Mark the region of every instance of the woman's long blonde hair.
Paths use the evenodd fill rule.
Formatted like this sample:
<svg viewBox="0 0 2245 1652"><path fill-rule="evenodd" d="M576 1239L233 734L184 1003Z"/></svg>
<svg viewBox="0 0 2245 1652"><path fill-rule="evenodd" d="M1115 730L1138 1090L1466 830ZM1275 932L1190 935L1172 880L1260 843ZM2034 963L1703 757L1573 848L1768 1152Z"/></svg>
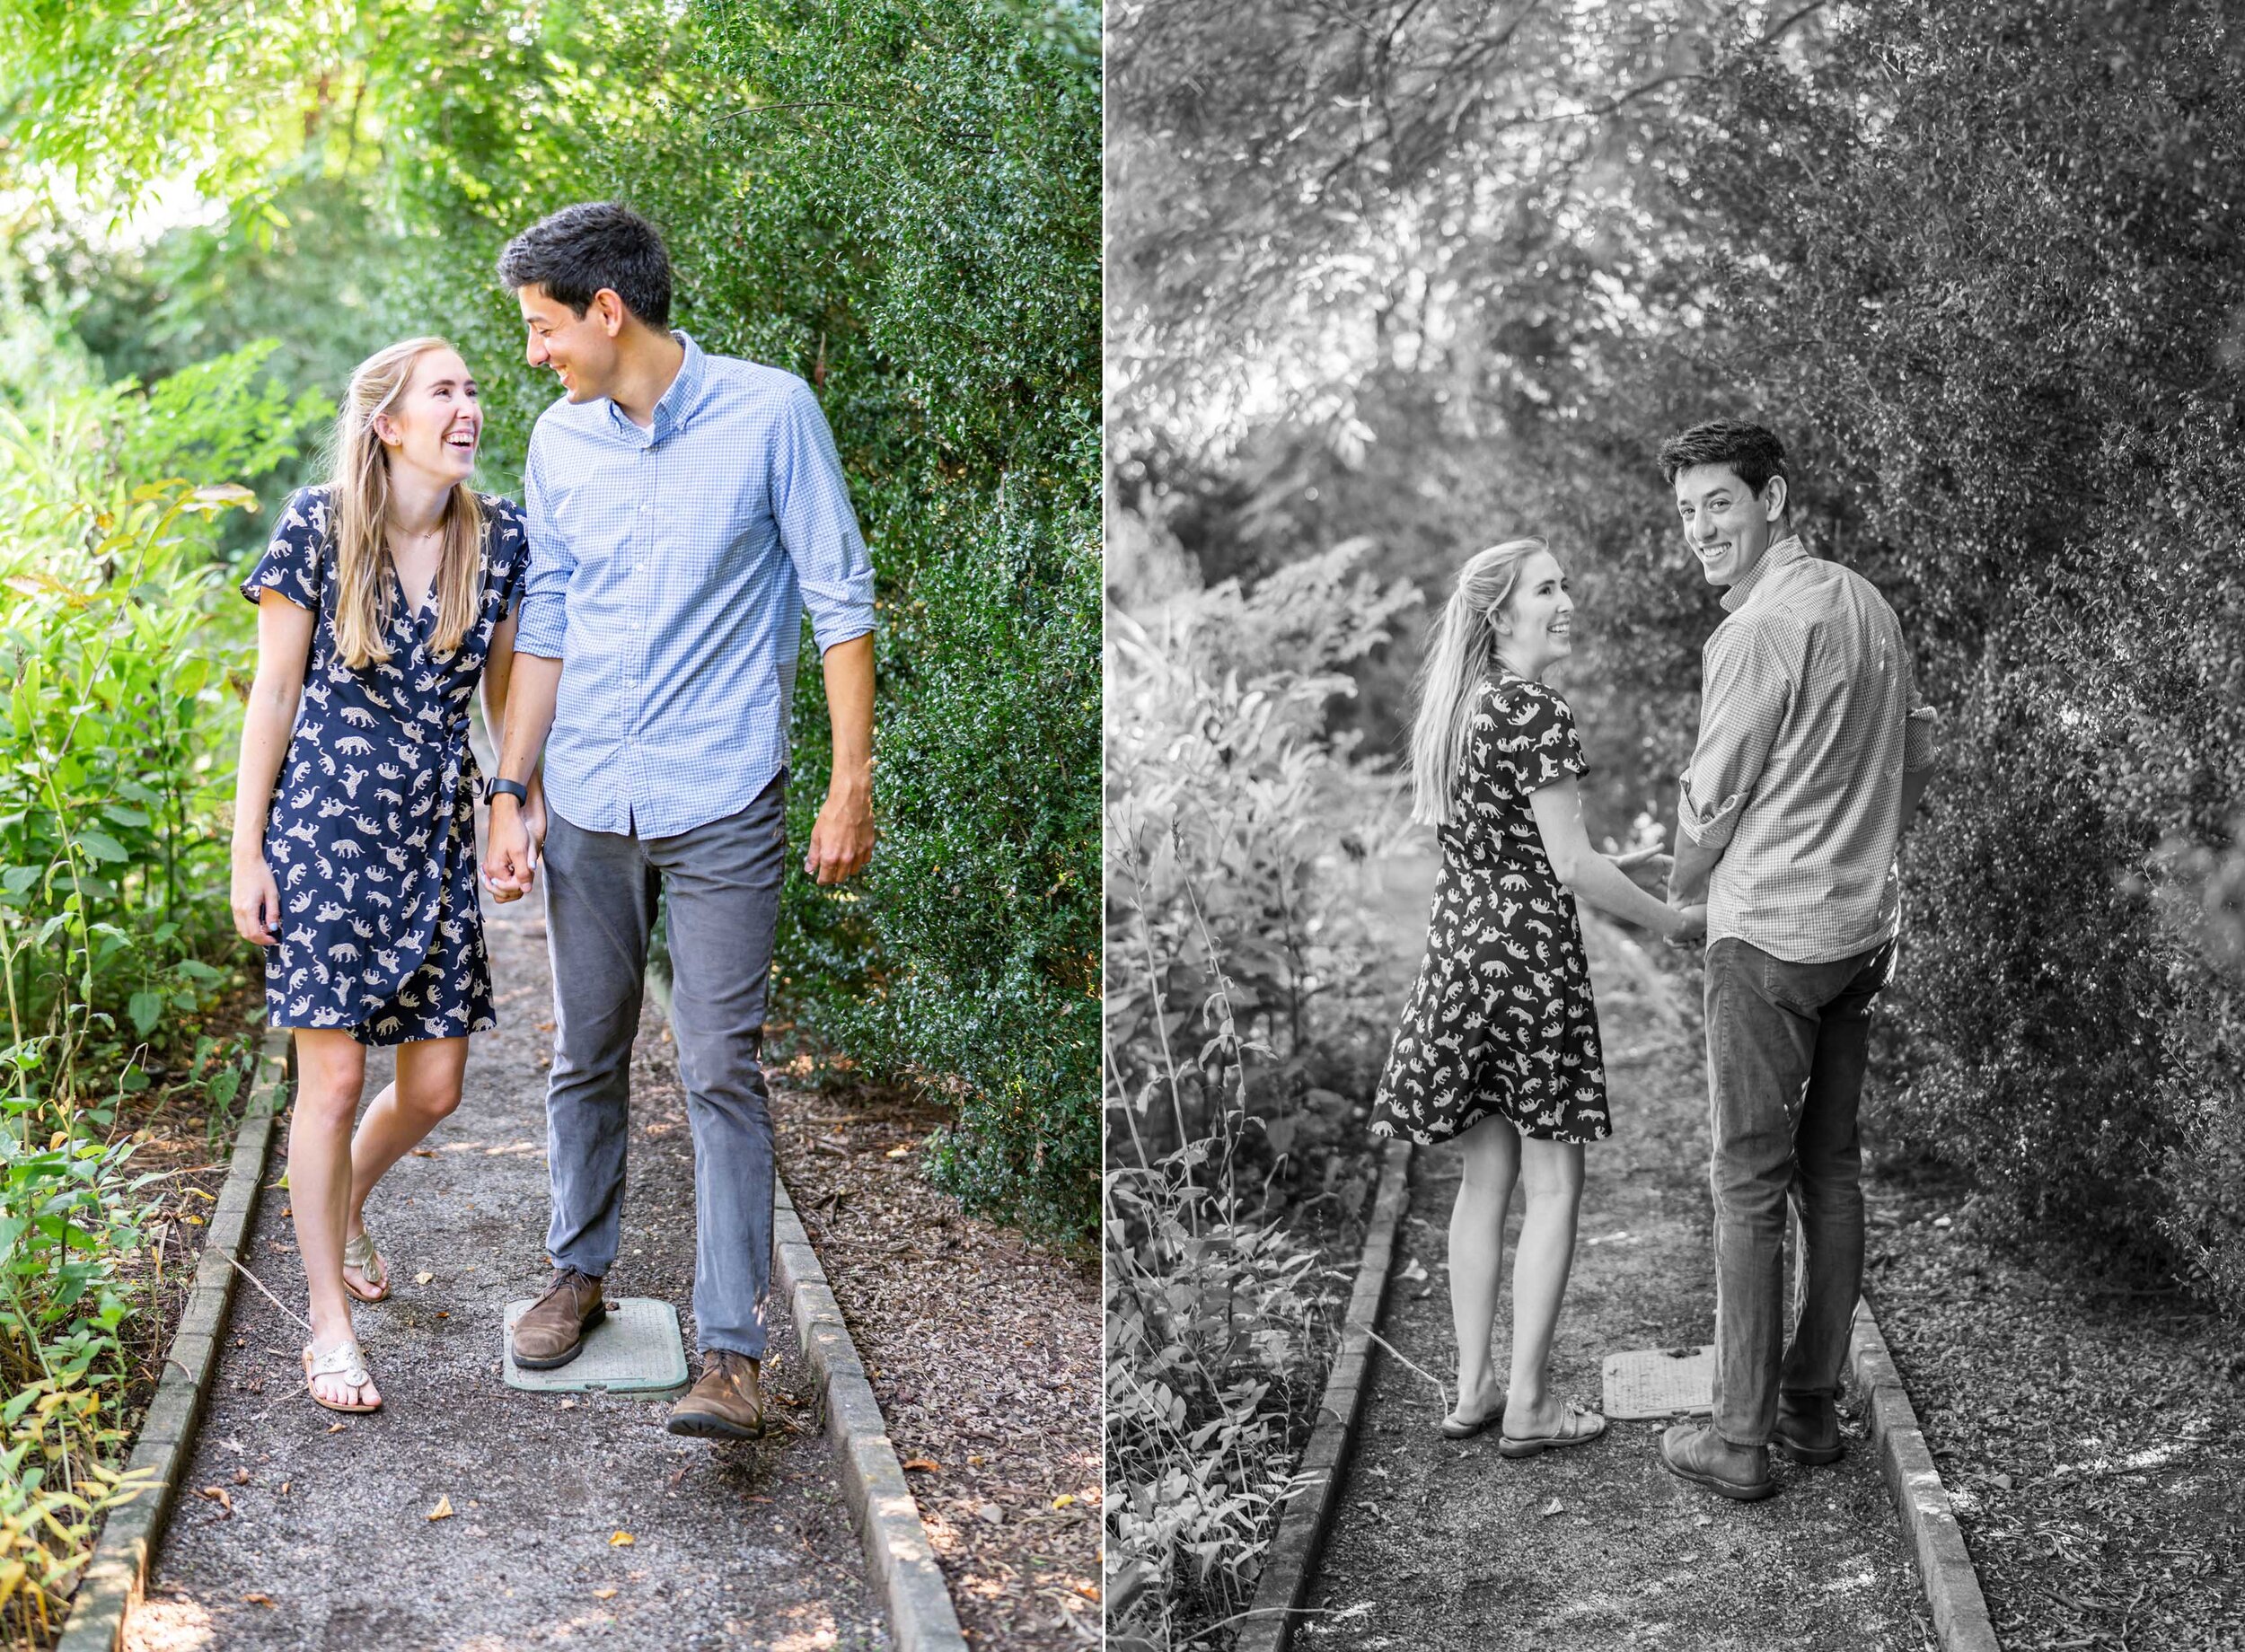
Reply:
<svg viewBox="0 0 2245 1652"><path fill-rule="evenodd" d="M1494 624L1511 597L1522 566L1530 557L1547 549L1543 539L1525 538L1502 542L1476 552L1461 568L1453 592L1431 629L1428 654L1415 684L1416 709L1410 744L1413 822L1439 826L1452 818L1452 791L1466 740L1474 697L1497 656Z"/></svg>
<svg viewBox="0 0 2245 1652"><path fill-rule="evenodd" d="M355 670L392 658L387 636L396 601L385 531L391 495L389 457L374 426L376 417L389 410L409 384L418 359L430 351L452 347L441 338L424 336L393 344L370 356L354 371L335 424L330 479L338 587L333 628L339 655ZM484 514L475 492L464 483L453 487L444 516L445 539L433 589L439 612L431 646L440 655L455 650L475 621L481 595Z"/></svg>

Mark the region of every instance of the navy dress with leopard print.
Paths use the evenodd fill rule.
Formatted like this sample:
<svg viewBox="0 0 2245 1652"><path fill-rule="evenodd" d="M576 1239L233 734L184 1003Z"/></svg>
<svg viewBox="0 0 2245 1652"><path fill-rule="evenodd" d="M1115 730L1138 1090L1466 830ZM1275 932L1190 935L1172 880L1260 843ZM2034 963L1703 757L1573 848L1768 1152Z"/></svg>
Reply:
<svg viewBox="0 0 2245 1652"><path fill-rule="evenodd" d="M1548 687L1500 666L1477 689L1459 773L1452 778L1453 820L1439 831L1443 858L1435 890L1427 953L1395 1038L1373 1107L1371 1131L1428 1145L1454 1138L1485 1118L1503 1117L1524 1135L1568 1144L1600 1140L1611 1134L1598 1029L1575 903L1554 874L1533 812L1532 793L1587 769L1566 701Z"/></svg>
<svg viewBox="0 0 2245 1652"><path fill-rule="evenodd" d="M346 1029L361 1043L381 1045L462 1035L495 1026L479 901L474 813L478 772L468 738L469 712L496 628L515 604L529 558L523 516L511 501L479 495L485 518L480 606L460 646L447 655L435 652L436 596L416 615L391 572L390 659L357 671L340 658L334 633L336 581L330 489L301 488L285 505L269 547L241 588L252 603L269 589L317 614L300 710L272 801L263 847L284 908L277 943L265 949L269 1024L277 1027Z"/></svg>

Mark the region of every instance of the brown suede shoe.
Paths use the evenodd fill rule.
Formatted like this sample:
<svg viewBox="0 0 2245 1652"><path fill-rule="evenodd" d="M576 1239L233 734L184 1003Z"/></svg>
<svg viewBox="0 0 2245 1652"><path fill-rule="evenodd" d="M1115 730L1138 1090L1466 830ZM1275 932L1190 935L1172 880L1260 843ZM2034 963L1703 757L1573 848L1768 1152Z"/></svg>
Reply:
<svg viewBox="0 0 2245 1652"><path fill-rule="evenodd" d="M703 1375L670 1412L666 1425L669 1431L682 1436L733 1440L758 1438L764 1428L758 1360L726 1349L705 1353Z"/></svg>
<svg viewBox="0 0 2245 1652"><path fill-rule="evenodd" d="M1838 1461L1844 1453L1835 1402L1828 1395L1782 1394L1771 1444L1782 1454L1802 1465L1825 1465Z"/></svg>
<svg viewBox="0 0 2245 1652"><path fill-rule="evenodd" d="M516 1321L511 1340L515 1363L524 1369L546 1370L567 1365L581 1352L584 1331L603 1322L605 1313L602 1279L569 1269L559 1270L544 1295Z"/></svg>
<svg viewBox="0 0 2245 1652"><path fill-rule="evenodd" d="M1743 1448L1732 1446L1717 1435L1710 1423L1674 1425L1664 1433L1660 1443L1660 1454L1668 1470L1681 1479L1730 1498L1744 1501L1760 1500L1772 1495L1776 1488L1770 1477L1765 1447Z"/></svg>

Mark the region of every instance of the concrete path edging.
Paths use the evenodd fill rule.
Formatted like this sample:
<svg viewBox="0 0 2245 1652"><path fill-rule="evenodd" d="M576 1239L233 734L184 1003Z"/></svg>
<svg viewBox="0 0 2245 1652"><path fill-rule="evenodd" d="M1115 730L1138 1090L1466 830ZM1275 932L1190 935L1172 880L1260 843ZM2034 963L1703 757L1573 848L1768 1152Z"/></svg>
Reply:
<svg viewBox="0 0 2245 1652"><path fill-rule="evenodd" d="M1259 1577L1256 1592L1235 1646L1235 1652L1285 1652L1316 1569L1316 1562L1340 1494L1340 1470L1349 1453L1370 1383L1369 1344L1382 1308L1400 1222L1408 1206L1408 1173L1413 1146L1395 1137L1387 1142L1378 1185L1343 1330L1342 1343L1324 1391L1313 1432L1296 1467L1294 1481Z"/></svg>
<svg viewBox="0 0 2245 1652"><path fill-rule="evenodd" d="M1942 1652L2000 1652L1979 1582L1950 1499L1890 1352L1866 1299L1859 1298L1851 1332L1849 1367L1851 1387L1862 1401L1867 1426L1878 1449L1883 1476L1897 1509L1932 1612Z"/></svg>
<svg viewBox="0 0 2245 1652"><path fill-rule="evenodd" d="M292 1039L285 1030L267 1030L248 1086L250 1100L230 1157L228 1172L208 1224L195 1277L126 1471L145 1474L148 1489L110 1513L75 1598L56 1652L113 1652L145 1584L149 1564L176 1501L178 1482L189 1459L232 1304L237 1261L255 1211L290 1082Z"/></svg>
<svg viewBox="0 0 2245 1652"><path fill-rule="evenodd" d="M775 1163L774 1284L787 1298L800 1345L820 1383L827 1432L843 1468L842 1488L861 1540L869 1576L882 1595L900 1652L967 1652L965 1642L951 1597L875 1396L837 1302ZM658 967L649 967L647 988L667 1022L672 1004L669 977Z"/></svg>

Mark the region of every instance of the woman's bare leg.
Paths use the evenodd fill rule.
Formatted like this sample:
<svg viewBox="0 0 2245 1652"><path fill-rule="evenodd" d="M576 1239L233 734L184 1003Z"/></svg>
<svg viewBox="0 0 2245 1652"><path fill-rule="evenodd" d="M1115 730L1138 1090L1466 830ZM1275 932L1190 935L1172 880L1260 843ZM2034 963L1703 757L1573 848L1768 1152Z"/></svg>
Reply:
<svg viewBox="0 0 2245 1652"><path fill-rule="evenodd" d="M299 1251L305 1273L314 1346L324 1351L355 1339L341 1266L345 1224L351 1199L351 1126L364 1083L365 1050L346 1031L300 1029L295 1032L298 1061L297 1094L292 1111L288 1143L288 1191ZM371 1383L355 1387L337 1376L321 1376L314 1384L321 1398L337 1404L372 1404L380 1397Z"/></svg>
<svg viewBox="0 0 2245 1652"><path fill-rule="evenodd" d="M1572 1266L1584 1172L1583 1146L1529 1138L1521 1144L1520 1181L1526 1201L1513 1279L1513 1338L1505 1432L1517 1437L1550 1435L1560 1428L1565 1407L1549 1393L1548 1369L1551 1348Z"/></svg>
<svg viewBox="0 0 2245 1652"><path fill-rule="evenodd" d="M1508 1120L1492 1117L1475 1124L1456 1139L1464 1158L1463 1174L1451 1216L1448 1238L1449 1280L1455 1333L1457 1337L1458 1399L1453 1419L1464 1424L1484 1418L1500 1399L1491 1349L1501 1279L1504 1226L1511 1194L1520 1169L1520 1138Z"/></svg>
<svg viewBox="0 0 2245 1652"><path fill-rule="evenodd" d="M461 1098L469 1040L462 1037L409 1041L396 1048L396 1076L367 1107L351 1143L351 1182L344 1233L347 1240L364 1231L363 1206L378 1181L457 1107Z"/></svg>

